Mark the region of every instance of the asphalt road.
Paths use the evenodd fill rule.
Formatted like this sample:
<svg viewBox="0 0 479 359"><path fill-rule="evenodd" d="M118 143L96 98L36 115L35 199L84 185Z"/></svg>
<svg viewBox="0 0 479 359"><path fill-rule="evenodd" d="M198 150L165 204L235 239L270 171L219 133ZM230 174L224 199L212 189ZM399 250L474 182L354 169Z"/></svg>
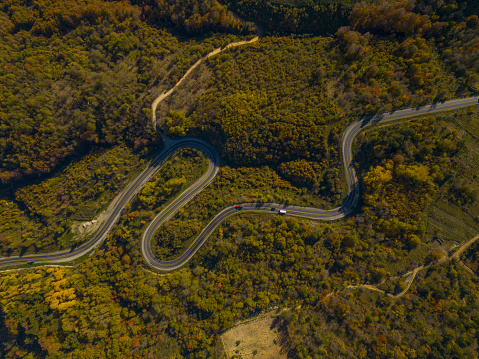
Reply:
<svg viewBox="0 0 479 359"><path fill-rule="evenodd" d="M167 271L178 269L190 260L215 229L225 218L234 214L249 212L258 212L278 214L279 210L286 210L286 215L321 220L335 220L346 216L354 210L360 198L359 184L352 162L352 144L358 133L367 127L392 121L433 113L457 109L478 104L479 96L454 100L432 105L406 109L364 118L353 123L345 130L342 140L342 153L348 188L348 195L342 205L336 209L326 210L306 207L290 206L272 203L245 203L225 208L212 219L184 253L174 260L168 261L157 260L151 251L151 240L156 230L214 179L219 169L219 157L213 147L201 140L192 138L186 138L178 140L167 140L165 148L139 176L124 190L109 216L96 233L88 242L72 250L46 254L30 255L19 257L0 258L0 267L25 264L31 261L38 263L59 263L66 262L79 258L101 244L119 217L124 206L134 197L153 174L157 172L168 159L181 148L195 148L203 152L209 160L209 168L204 175L160 212L150 224L143 235L141 247L144 258L149 265L158 270Z"/></svg>
<svg viewBox="0 0 479 359"><path fill-rule="evenodd" d="M36 263L65 263L80 258L101 244L108 234L120 216L124 207L140 190L150 177L158 171L169 158L182 148L196 148L205 153L209 161L209 167L207 173L196 182L201 188L208 184L216 175L219 168L219 159L215 150L208 144L199 139L189 138L185 138L174 141L169 141L163 150L136 179L127 186L120 196L108 217L89 241L73 249L50 253L35 254L31 255L4 257L0 258L0 268L5 267L24 264L33 261ZM177 200L180 198L186 203L195 195L185 196L191 187L173 202L177 204Z"/></svg>
<svg viewBox="0 0 479 359"><path fill-rule="evenodd" d="M167 271L178 269L190 260L217 227L225 218L234 214L249 212L262 212L278 214L280 210L285 210L287 215L320 220L334 220L344 217L353 211L360 199L359 183L352 162L352 143L361 130L370 126L407 118L449 110L453 110L478 104L479 96L470 98L453 100L432 105L406 109L364 118L353 123L345 130L342 140L342 151L348 187L348 196L340 207L328 210L307 207L289 206L273 203L244 203L226 208L216 215L208 224L185 252L175 259L167 261L156 259L151 250L151 240L156 230L165 222L182 206L187 202L180 202L178 207L173 203L162 211L154 220L145 232L142 239L142 251L144 259L149 265L158 270ZM197 188L201 185L195 183L192 187Z"/></svg>

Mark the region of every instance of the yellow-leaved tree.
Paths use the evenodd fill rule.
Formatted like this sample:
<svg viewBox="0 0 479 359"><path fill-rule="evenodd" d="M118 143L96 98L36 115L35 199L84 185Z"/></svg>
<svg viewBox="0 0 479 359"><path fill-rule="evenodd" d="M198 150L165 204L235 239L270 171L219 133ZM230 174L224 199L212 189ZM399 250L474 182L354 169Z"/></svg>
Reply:
<svg viewBox="0 0 479 359"><path fill-rule="evenodd" d="M62 268L49 268L46 272L51 274L51 277L46 280L46 286L53 286L52 290L45 294L45 303L49 305L52 310L57 310L61 312L65 311L69 308L73 307L77 303L76 299L75 301L76 296L74 288L68 288L68 279L64 278L64 273Z"/></svg>

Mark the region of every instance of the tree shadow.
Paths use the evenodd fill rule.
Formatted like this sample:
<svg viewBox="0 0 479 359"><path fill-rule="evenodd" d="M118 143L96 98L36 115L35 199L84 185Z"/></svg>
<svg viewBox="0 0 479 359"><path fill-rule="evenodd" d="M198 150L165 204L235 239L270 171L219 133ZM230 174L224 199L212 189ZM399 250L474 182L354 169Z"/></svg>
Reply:
<svg viewBox="0 0 479 359"><path fill-rule="evenodd" d="M6 321L5 314L2 307L0 307L0 339L1 337L0 344L0 358L5 358L6 356L6 352L10 339L10 333L6 325Z"/></svg>

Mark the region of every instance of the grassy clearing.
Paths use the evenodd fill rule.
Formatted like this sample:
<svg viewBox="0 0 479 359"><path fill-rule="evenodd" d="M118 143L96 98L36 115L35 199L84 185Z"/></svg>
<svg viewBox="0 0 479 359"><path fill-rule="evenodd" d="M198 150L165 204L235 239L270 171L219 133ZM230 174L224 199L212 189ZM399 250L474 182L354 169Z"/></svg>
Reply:
<svg viewBox="0 0 479 359"><path fill-rule="evenodd" d="M285 359L287 356L287 352L282 350L280 343L280 336L275 324L275 319L279 312L275 310L252 318L234 327L221 335L221 339L228 359L238 358L249 359L254 358L269 359L273 358L278 359Z"/></svg>
<svg viewBox="0 0 479 359"><path fill-rule="evenodd" d="M477 140L479 136L479 109L474 107L449 113L439 114L437 118L440 125L448 128L455 132L457 142L462 141L466 146L455 155L458 169L457 173L449 176L440 185L439 189L433 199L433 203L428 212L428 228L427 232L428 238L436 238L461 243L479 233L479 202L477 196L472 200L465 201L459 188L461 182L467 183L475 189L479 188L479 148Z"/></svg>
<svg viewBox="0 0 479 359"><path fill-rule="evenodd" d="M385 269L392 275L400 275L413 269L425 263L426 258L432 250L431 246L426 244L421 244L421 245L407 252L402 256L395 256L394 259L390 258L386 263ZM435 248L436 246L432 247Z"/></svg>
<svg viewBox="0 0 479 359"><path fill-rule="evenodd" d="M443 200L439 200L432 205L428 212L428 223L427 232L428 238L433 239L438 238L441 240L446 239L455 242L460 243L469 238L470 238L479 232L479 225L471 215L470 212L465 211L451 203Z"/></svg>

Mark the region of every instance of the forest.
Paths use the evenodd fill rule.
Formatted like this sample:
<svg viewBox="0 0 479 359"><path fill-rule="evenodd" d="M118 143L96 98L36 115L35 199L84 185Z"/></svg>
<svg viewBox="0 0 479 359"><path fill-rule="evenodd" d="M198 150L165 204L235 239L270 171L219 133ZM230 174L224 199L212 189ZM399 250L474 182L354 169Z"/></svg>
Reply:
<svg viewBox="0 0 479 359"><path fill-rule="evenodd" d="M204 162L195 151L185 151L154 177L123 214L117 226L100 251L73 267L59 268L38 267L22 272L8 272L1 275L2 337L7 338L1 346L4 357L20 356L81 357L86 353L95 357L134 357L199 358L222 357L219 334L240 319L249 317L276 305L297 309L285 312L278 320L284 334L284 344L296 357L388 357L407 358L452 357L474 357L478 338L473 334L477 324L477 278L456 261L433 265L450 247L438 244L428 227L435 196L443 191L451 206L459 204L465 215L478 209L477 201L469 200L465 208L454 184L440 176L449 174L449 167L460 172L459 180L471 180L470 186L479 186L460 165L475 169L467 162L476 139L464 132L468 121L477 121L479 112L471 109L399 124L395 132L392 127L370 130L361 141L359 149L376 148L368 154L371 165L364 166L364 191L361 211L347 220L328 224L278 216L241 215L227 220L214 234L187 267L172 274L158 276L144 267L139 245L144 228L163 205L168 195L174 196L200 172ZM396 300L365 290L349 291L344 288L353 283L377 285L394 276L401 276L414 266L430 263L429 269L421 271L406 295ZM216 198L197 197L182 213L187 228L194 229L192 211L216 205ZM445 161L442 145L449 137L452 150L447 156L448 165L434 171L436 161ZM420 136L426 137L431 150L426 161L421 161ZM264 176L257 176L241 183L241 187L255 189ZM384 134L389 131L404 137L399 146L391 145L396 139ZM395 287L385 287L395 294L402 290L405 282L399 281ZM233 170L227 169L220 183L234 179ZM327 333L317 328L328 328Z"/></svg>
<svg viewBox="0 0 479 359"><path fill-rule="evenodd" d="M479 91L479 53L476 45L479 40L478 16L472 15L461 22L430 21L434 16L416 14L402 1L385 6L357 5L350 14L351 24L337 29L334 37L264 37L259 43L243 48L237 48L208 60L202 71L210 77L200 79L207 84L183 85L185 89L192 88L201 96L186 104L180 95L172 97L171 101L160 106L167 119L159 124L167 134L171 127L186 134L205 138L217 147L222 157L231 165L250 166L265 165L277 167L283 162L306 161L319 163L338 152L341 133L349 122L361 116L468 96ZM409 22L416 22L415 34L402 32ZM180 108L185 116L173 118L166 113ZM388 18L392 8L399 14ZM374 18L386 20L373 23Z"/></svg>
<svg viewBox="0 0 479 359"><path fill-rule="evenodd" d="M205 61L158 110L158 128L171 137L197 136L213 144L222 159L217 178L155 233L152 250L161 259L178 257L214 215L226 206L244 202L271 202L329 208L340 205L347 194L340 149L343 129L362 116L474 95L479 92L479 23L477 3L471 0L362 2L350 1L202 1L198 2L81 0L76 2L7 0L0 2L0 256L65 249L88 240L95 229L81 231L82 224L100 217L117 195L162 149L163 141L151 122L151 104L156 96L172 87L193 63L213 49L238 40L250 39L258 24L266 35L252 45L230 49ZM479 108L474 107L363 130L353 147L354 164L361 182L361 202L355 212L344 219L327 223L271 214L243 214L227 218L185 267L169 274L152 272L140 253L142 233L157 213L205 172L207 161L201 153L186 148L170 159L126 207L104 243L89 255L65 266L32 266L0 274L0 358L225 358L220 335L240 321L276 307L284 310L277 320L283 349L293 358L476 358L478 343L478 243L473 244L457 258L452 255L479 232L479 156L477 151Z"/></svg>
<svg viewBox="0 0 479 359"><path fill-rule="evenodd" d="M177 80L190 65L209 50L229 42L234 38L212 35L199 41L193 39L181 41L164 30L151 26L140 20L141 11L127 2L86 1L74 6L64 1L37 2L31 7L20 1L2 3L1 29L2 33L0 83L2 96L1 107L0 178L4 185L26 178L30 179L50 173L76 154L84 154L94 147L102 146L111 147L115 144L123 143L136 151L140 151L159 139L149 122L151 114L149 109L154 98L152 90L156 86L166 89Z"/></svg>
<svg viewBox="0 0 479 359"><path fill-rule="evenodd" d="M354 24L354 18L358 11L366 9L371 10L371 17L368 21L374 22L389 31L396 26L392 24L398 21L404 25L410 33L415 33L418 17L427 22L430 18L440 22L460 22L469 16L478 14L479 6L476 1L468 0L452 0L448 1L436 0L396 0L392 1L356 0L228 0L227 5L242 16L264 27L266 33L271 34L289 35L293 34L330 35L334 34L339 27L346 26L350 23Z"/></svg>

